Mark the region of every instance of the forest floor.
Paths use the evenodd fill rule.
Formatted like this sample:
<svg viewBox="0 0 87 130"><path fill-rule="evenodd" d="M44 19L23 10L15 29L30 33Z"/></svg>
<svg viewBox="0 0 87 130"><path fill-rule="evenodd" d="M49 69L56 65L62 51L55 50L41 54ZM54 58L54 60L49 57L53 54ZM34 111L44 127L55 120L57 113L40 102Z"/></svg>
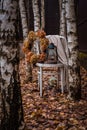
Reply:
<svg viewBox="0 0 87 130"><path fill-rule="evenodd" d="M68 100L67 95L67 93L61 94L61 92L55 87L49 87L48 82L48 77L45 77L43 78L44 82L43 93L43 97L40 97L40 95L37 82L37 68L36 66L33 70L33 82L31 83L25 83L24 81L26 77L25 76L25 64L24 60L21 60L20 63L20 69L21 85L22 99L23 103L24 115L25 124L26 124L25 130L87 130L87 70L81 67L81 82L82 88L81 93L82 91L82 99L79 101L72 101Z"/></svg>

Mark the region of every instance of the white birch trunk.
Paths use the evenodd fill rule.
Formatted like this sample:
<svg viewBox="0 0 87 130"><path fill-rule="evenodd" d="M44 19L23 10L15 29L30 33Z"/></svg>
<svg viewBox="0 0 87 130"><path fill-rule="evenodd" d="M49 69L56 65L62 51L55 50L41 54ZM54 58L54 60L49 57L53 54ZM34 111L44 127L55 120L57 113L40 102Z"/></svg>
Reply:
<svg viewBox="0 0 87 130"><path fill-rule="evenodd" d="M65 11L65 0L59 0L61 1L60 4L61 4L60 7L61 5L60 10L60 34L61 36L65 36L66 38L66 24Z"/></svg>
<svg viewBox="0 0 87 130"><path fill-rule="evenodd" d="M22 24L23 36L24 40L27 36L28 34L28 26L26 12L24 0L19 0L20 11ZM26 61L25 59L25 64L26 64L25 68L26 72L26 80L25 81L27 82L32 81L32 70L31 65L29 65ZM25 55L25 57L26 57L26 56ZM30 69L29 70L29 68L30 68Z"/></svg>
<svg viewBox="0 0 87 130"><path fill-rule="evenodd" d="M63 0L59 0L59 10L61 13L62 9L62 4Z"/></svg>
<svg viewBox="0 0 87 130"><path fill-rule="evenodd" d="M69 54L69 63L68 61L69 67L69 98L75 99L79 99L81 95L81 85L80 81L81 83L80 78L80 68L78 58L78 42L77 35L76 20L74 6L75 6L74 4L74 0L65 0L66 4L65 3L66 11L66 19L67 35L68 44Z"/></svg>
<svg viewBox="0 0 87 130"><path fill-rule="evenodd" d="M45 29L45 9L44 4L44 0L41 0L41 29Z"/></svg>
<svg viewBox="0 0 87 130"><path fill-rule="evenodd" d="M17 35L16 33L17 31L17 23L18 5L18 1L14 0L13 1L9 0L5 0L7 1L2 0L3 6L1 7L0 5L0 20L1 26L0 24L1 29L0 38L0 130L17 130L22 126L23 120L23 115L21 97L20 83L19 76L19 71L18 67L19 61L19 57L18 53L19 47L16 39Z"/></svg>
<svg viewBox="0 0 87 130"><path fill-rule="evenodd" d="M22 25L23 35L24 40L27 36L28 34L28 26L26 12L24 0L19 0L19 5L21 18Z"/></svg>
<svg viewBox="0 0 87 130"><path fill-rule="evenodd" d="M34 17L34 31L36 31L40 29L40 16L39 11L38 0L32 0L33 11Z"/></svg>

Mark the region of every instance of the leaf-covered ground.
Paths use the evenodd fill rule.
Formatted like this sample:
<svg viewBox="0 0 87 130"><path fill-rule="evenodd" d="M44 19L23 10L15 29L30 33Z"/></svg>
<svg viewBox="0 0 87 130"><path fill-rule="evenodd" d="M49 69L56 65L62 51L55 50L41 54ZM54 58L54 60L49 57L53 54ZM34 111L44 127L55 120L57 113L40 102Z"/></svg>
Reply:
<svg viewBox="0 0 87 130"><path fill-rule="evenodd" d="M82 68L81 67L82 91L82 99L79 101L78 102L70 101L67 99L67 93L63 94L60 93L60 89L55 87L50 87L48 84L48 77L45 77L43 78L44 82L43 92L43 96L41 99L40 95L37 82L37 67L33 69L33 82L31 83L24 83L25 77L25 64L24 60L21 60L20 63L20 68L21 86L22 96L24 112L24 117L25 123L26 125L25 130L87 130L87 71Z"/></svg>

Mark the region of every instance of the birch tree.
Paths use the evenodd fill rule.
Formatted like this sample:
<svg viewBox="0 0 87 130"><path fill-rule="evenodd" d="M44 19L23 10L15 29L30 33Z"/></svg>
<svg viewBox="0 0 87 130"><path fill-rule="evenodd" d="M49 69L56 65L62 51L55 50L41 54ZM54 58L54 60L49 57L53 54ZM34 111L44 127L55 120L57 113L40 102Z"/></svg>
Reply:
<svg viewBox="0 0 87 130"><path fill-rule="evenodd" d="M24 0L19 0L19 5L21 18L22 25L23 35L24 40L27 36L28 34L28 26L26 13L25 4Z"/></svg>
<svg viewBox="0 0 87 130"><path fill-rule="evenodd" d="M61 13L62 9L62 4L63 0L59 0L58 3L59 1L59 10Z"/></svg>
<svg viewBox="0 0 87 130"><path fill-rule="evenodd" d="M30 18L30 12L31 8L29 7L32 5L31 2L32 4L31 0L26 0L28 1L25 0L26 13L27 15L26 14L27 18L28 30L29 32L30 28L30 23L31 25Z"/></svg>
<svg viewBox="0 0 87 130"><path fill-rule="evenodd" d="M17 32L17 24L18 18L17 20L18 8L18 0L2 0L0 4L0 130L13 130L24 129L23 111L22 105L22 101L20 85L19 72L19 66L18 68L19 60L19 54L18 52L19 48L17 38L18 33Z"/></svg>
<svg viewBox="0 0 87 130"><path fill-rule="evenodd" d="M80 67L78 57L78 42L77 31L76 22L75 9L74 0L65 0L65 4L66 18L66 24L67 38L68 44L69 54L69 58L68 62L69 66L69 98L74 99L79 99L81 96L81 85L80 81L81 83L80 76Z"/></svg>
<svg viewBox="0 0 87 130"><path fill-rule="evenodd" d="M28 29L29 31L28 24L27 15L27 11L25 7L25 1L23 0L19 0L19 4L21 17L22 24L23 36L23 40L25 40L27 38L28 34ZM32 69L30 64L28 62L27 64L26 57L26 53L25 55L25 65L26 63L25 67L26 73L26 77L25 81L26 83L30 81L32 81ZM29 0L28 3L29 5Z"/></svg>
<svg viewBox="0 0 87 130"><path fill-rule="evenodd" d="M38 0L32 0L33 11L34 17L34 31L36 31L40 29L40 16L39 11Z"/></svg>
<svg viewBox="0 0 87 130"><path fill-rule="evenodd" d="M66 38L66 23L65 10L65 0L60 0L60 4L59 2L60 6L60 34L61 36L65 36Z"/></svg>
<svg viewBox="0 0 87 130"><path fill-rule="evenodd" d="M44 4L44 0L41 0L41 29L45 29L45 9Z"/></svg>

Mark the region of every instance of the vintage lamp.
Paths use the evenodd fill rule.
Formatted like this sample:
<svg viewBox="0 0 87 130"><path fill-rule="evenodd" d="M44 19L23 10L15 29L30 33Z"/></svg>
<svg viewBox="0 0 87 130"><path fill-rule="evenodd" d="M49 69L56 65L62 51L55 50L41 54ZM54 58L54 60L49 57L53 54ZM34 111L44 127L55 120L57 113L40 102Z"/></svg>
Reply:
<svg viewBox="0 0 87 130"><path fill-rule="evenodd" d="M53 44L55 43L50 43L48 46L47 51L46 49L47 54L47 58L46 63L54 64L58 62L58 58L57 47Z"/></svg>

